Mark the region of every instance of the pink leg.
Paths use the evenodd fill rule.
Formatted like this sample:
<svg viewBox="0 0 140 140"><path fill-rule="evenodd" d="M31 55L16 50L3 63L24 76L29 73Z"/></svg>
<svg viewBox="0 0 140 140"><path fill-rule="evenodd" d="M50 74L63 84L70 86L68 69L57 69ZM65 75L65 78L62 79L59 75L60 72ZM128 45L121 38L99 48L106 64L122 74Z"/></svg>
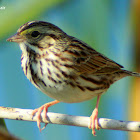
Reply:
<svg viewBox="0 0 140 140"><path fill-rule="evenodd" d="M41 113L43 110L42 117L46 119L47 117L46 113L48 112L48 108L53 105L58 103L60 102L56 100L45 104L38 108L34 110L33 109L32 115L34 116L36 112L37 114L37 125L41 133L42 128L41 130L41 123L40 125L41 121ZM46 123L44 128L43 126L43 130L45 128L47 124Z"/></svg>
<svg viewBox="0 0 140 140"><path fill-rule="evenodd" d="M99 131L98 117L98 110L99 102L101 95L102 94L98 95L97 100L96 106L92 113L92 115L90 117L90 122L88 128L91 129L92 129L92 133L95 137L96 132L95 131L95 126L97 130L98 129Z"/></svg>

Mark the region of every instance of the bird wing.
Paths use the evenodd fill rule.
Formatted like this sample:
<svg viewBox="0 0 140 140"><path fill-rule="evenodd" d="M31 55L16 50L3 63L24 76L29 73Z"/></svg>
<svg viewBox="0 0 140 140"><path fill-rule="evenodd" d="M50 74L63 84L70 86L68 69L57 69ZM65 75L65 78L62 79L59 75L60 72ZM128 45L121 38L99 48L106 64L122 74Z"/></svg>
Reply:
<svg viewBox="0 0 140 140"><path fill-rule="evenodd" d="M113 73L119 71L120 71L121 67L122 68L124 67L120 65L114 61L106 57L90 47L85 43L81 41L76 39L77 38L73 38L67 49L67 51L72 57L73 55L73 62L74 62L72 67L75 69L76 73L83 74L91 74L91 73L96 75L101 74L106 74Z"/></svg>

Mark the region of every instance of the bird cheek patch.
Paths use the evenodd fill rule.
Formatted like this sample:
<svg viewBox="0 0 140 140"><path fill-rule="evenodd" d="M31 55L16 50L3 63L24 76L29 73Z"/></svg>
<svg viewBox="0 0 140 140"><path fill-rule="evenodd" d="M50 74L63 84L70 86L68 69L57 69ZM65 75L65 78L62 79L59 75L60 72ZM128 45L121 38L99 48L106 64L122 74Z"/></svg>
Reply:
<svg viewBox="0 0 140 140"><path fill-rule="evenodd" d="M53 38L49 36L46 36L38 42L39 46L41 46L47 48L48 48L55 45L56 43L56 42Z"/></svg>

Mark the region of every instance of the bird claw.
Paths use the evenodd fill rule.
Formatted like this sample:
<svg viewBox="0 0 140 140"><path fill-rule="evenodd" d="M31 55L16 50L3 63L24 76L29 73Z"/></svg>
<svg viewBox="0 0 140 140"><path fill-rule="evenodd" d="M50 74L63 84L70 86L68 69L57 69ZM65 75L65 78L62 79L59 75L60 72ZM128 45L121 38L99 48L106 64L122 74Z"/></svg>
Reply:
<svg viewBox="0 0 140 140"><path fill-rule="evenodd" d="M95 133L96 135L95 127L98 131L99 129L99 125L97 115L98 117L98 110L96 107L93 111L91 116L90 117L90 122L88 126L89 129L92 129L92 133L95 137L96 136Z"/></svg>
<svg viewBox="0 0 140 140"><path fill-rule="evenodd" d="M49 123L45 123L44 127L41 129L41 131L45 129L48 124Z"/></svg>
<svg viewBox="0 0 140 140"><path fill-rule="evenodd" d="M37 115L37 127L39 128L39 131L41 132L43 129L45 129L48 123L45 123L44 127L43 128L41 128L41 112L42 112L42 118L47 120L47 117L46 114L48 110L48 108L46 107L44 105L39 108L36 109L34 110L33 109L32 116L34 116L36 114ZM42 112L43 109L43 112ZM37 113L37 114L36 113Z"/></svg>
<svg viewBox="0 0 140 140"><path fill-rule="evenodd" d="M44 127L42 129L41 126L41 121L43 120L47 120L47 115L46 115L48 111L48 108L53 105L58 103L60 102L56 100L45 104L38 108L34 110L33 109L32 115L33 117L36 113L37 117L37 125L39 129L40 133L43 129L45 129L48 123L45 123ZM42 119L41 116L41 111L42 113Z"/></svg>

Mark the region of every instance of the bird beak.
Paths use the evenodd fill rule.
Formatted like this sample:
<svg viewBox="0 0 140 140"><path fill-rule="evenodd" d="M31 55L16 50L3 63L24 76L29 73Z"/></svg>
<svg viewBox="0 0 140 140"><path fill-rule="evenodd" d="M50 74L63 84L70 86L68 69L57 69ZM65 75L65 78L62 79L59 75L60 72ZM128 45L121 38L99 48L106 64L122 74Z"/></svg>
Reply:
<svg viewBox="0 0 140 140"><path fill-rule="evenodd" d="M20 43L26 40L25 39L23 36L22 36L18 34L16 34L11 37L7 39L7 41L12 42Z"/></svg>

